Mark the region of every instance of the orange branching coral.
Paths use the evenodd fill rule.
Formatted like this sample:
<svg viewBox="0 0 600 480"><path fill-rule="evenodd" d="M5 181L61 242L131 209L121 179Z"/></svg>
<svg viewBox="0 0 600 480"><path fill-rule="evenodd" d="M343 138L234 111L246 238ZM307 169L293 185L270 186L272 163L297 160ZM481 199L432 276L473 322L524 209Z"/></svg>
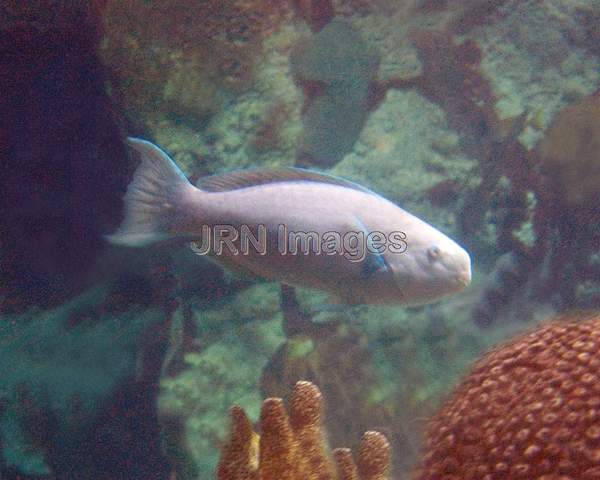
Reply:
<svg viewBox="0 0 600 480"><path fill-rule="evenodd" d="M288 415L281 398L268 398L263 403L260 420L261 436L255 433L244 411L239 407L233 407L231 411L232 422L230 440L224 448L217 472L217 480L386 480L389 474L390 462L390 447L385 436L377 432L366 432L362 440L356 466L349 449L337 449L331 455L327 447L321 425L322 411L322 396L318 388L310 382L300 381L296 385L292 394Z"/></svg>
<svg viewBox="0 0 600 480"><path fill-rule="evenodd" d="M317 327L313 326L314 332L311 336L297 335L291 336L274 355L264 369L261 381L261 390L265 396L284 396L299 379L307 379L319 385L324 395L325 409L329 413L325 422L329 439L333 445L343 445L357 449L360 435L369 428L381 429L388 437L398 454L395 458L397 468L405 467L412 451L411 444L412 439L406 435L402 428L403 421L407 419L404 411L398 412L396 408L396 398L378 399L377 394L381 389L375 379L377 375L372 366L373 361L367 348L365 338L354 330L347 329L342 326L329 332L325 329L334 327L324 324ZM402 396L400 403L414 414L420 415L431 411L426 408L416 408L412 403L412 399ZM419 379L414 379L417 384Z"/></svg>
<svg viewBox="0 0 600 480"><path fill-rule="evenodd" d="M388 477L390 461L390 448L386 438L378 432L371 431L364 433L361 443L358 460L358 470L360 478L364 480L386 480Z"/></svg>
<svg viewBox="0 0 600 480"><path fill-rule="evenodd" d="M338 480L383 480L388 479L390 459L390 447L385 436L378 432L368 431L363 436L359 450L358 463L358 467L354 462L350 450L346 448L341 448L335 449L333 453L335 459L338 475Z"/></svg>
<svg viewBox="0 0 600 480"><path fill-rule="evenodd" d="M308 314L301 309L292 287L282 287L283 328L288 338L265 366L261 380L261 391L265 397L285 397L299 379L306 379L318 385L323 393L327 415L324 423L331 445L343 445L357 450L360 437L365 430L373 428L385 433L397 455L393 455L395 469L399 471L406 470L413 460L417 438L417 433L433 409L431 397L424 401L416 392L422 390L425 380L421 370L414 367L414 362L402 362L402 358L409 359L413 353L409 347L402 354L399 376L405 379L411 387L402 387L390 391L380 383L379 374L373 366L372 350L364 333L341 323L341 319L332 319L328 322L314 322ZM412 428L405 428L409 422Z"/></svg>
<svg viewBox="0 0 600 480"><path fill-rule="evenodd" d="M217 476L218 480L249 479L258 478L257 465L256 461L258 449L258 435L253 431L252 426L243 409L239 406L235 406L230 409L231 423L231 433L229 442L225 447L222 452L221 460L218 467Z"/></svg>
<svg viewBox="0 0 600 480"><path fill-rule="evenodd" d="M430 423L426 452L414 478L418 480L519 479L600 479L600 313L583 316L565 316L511 341L484 356Z"/></svg>

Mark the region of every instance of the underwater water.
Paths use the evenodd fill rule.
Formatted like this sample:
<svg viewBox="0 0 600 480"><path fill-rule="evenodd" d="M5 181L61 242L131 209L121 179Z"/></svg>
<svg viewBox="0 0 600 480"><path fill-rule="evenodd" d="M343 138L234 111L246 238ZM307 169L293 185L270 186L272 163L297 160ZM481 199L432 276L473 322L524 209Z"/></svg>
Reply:
<svg viewBox="0 0 600 480"><path fill-rule="evenodd" d="M600 479L600 17L598 0L92 0L7 1L0 5L0 385L0 479L348 479ZM250 241L250 255L216 252L218 225L242 238L265 227L267 254ZM316 234L294 254L273 251L279 228ZM315 241L334 246L332 254L312 250ZM207 237L215 243L202 253Z"/></svg>

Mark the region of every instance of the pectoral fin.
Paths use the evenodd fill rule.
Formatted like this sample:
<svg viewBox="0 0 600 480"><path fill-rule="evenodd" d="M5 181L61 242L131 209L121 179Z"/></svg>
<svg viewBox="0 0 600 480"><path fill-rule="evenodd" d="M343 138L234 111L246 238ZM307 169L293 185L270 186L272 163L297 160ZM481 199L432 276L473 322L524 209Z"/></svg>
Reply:
<svg viewBox="0 0 600 480"><path fill-rule="evenodd" d="M389 266L382 252L380 253L381 248L378 248L374 245L372 237L369 236L371 232L366 227L358 218L357 221L360 231L364 233L366 241L366 248L365 257L362 262L363 269L362 272L364 277L369 277L376 273L389 271Z"/></svg>

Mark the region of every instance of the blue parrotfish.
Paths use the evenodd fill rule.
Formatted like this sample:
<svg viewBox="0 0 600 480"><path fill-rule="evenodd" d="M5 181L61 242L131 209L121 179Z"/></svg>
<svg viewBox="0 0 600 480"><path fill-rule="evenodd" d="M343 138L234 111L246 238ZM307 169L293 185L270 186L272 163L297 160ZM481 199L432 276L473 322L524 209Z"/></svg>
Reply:
<svg viewBox="0 0 600 480"><path fill-rule="evenodd" d="M468 253L454 241L427 223L365 187L341 178L299 168L252 169L205 177L194 186L169 156L153 143L131 137L126 141L142 158L124 197L124 219L117 231L106 238L114 244L136 247L162 242L189 243L194 250L231 270L293 286L307 287L329 293L334 302L350 304L424 304L463 291L471 279L471 261Z"/></svg>

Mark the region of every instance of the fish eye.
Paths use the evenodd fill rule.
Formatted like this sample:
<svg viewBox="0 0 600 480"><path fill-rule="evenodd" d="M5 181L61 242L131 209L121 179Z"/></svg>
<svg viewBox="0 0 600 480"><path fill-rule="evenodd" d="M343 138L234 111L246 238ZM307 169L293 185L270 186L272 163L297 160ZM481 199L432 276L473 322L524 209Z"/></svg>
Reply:
<svg viewBox="0 0 600 480"><path fill-rule="evenodd" d="M436 246L435 246L428 248L427 255L430 261L434 261L435 260L440 256L441 252L440 248Z"/></svg>

